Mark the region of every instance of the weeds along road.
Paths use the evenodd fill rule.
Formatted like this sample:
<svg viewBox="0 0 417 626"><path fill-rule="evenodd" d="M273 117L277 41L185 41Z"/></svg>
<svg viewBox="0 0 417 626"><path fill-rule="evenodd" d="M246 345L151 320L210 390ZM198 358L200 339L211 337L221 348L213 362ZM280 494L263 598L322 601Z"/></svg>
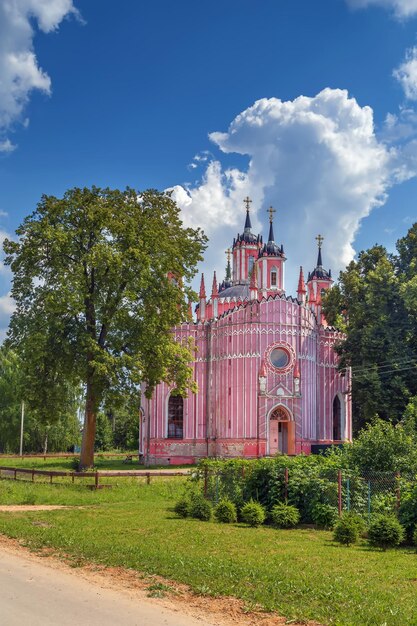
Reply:
<svg viewBox="0 0 417 626"><path fill-rule="evenodd" d="M131 597L123 592L103 588L98 584L79 577L76 572L66 571L37 562L29 556L13 554L1 549L0 554L0 626L73 626L77 624L87 626L215 626L214 622L209 622L184 615L178 611L169 609L148 598Z"/></svg>

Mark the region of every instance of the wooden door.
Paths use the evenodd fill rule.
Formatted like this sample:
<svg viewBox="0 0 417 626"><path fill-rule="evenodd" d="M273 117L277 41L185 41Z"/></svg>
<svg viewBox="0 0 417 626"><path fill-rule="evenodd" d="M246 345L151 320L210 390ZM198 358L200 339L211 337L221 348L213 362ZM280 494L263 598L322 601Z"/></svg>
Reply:
<svg viewBox="0 0 417 626"><path fill-rule="evenodd" d="M270 422L269 453L271 456L276 454L279 449L279 426L280 422L273 418Z"/></svg>

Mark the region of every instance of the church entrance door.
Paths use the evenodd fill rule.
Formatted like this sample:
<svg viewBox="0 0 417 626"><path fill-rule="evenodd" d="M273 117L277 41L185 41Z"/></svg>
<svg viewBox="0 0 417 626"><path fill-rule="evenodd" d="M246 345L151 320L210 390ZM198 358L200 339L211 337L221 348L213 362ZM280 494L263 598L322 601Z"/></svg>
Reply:
<svg viewBox="0 0 417 626"><path fill-rule="evenodd" d="M270 417L269 440L269 455L274 455L278 453L287 454L294 454L295 450L295 423L289 419L290 417L286 410L282 407L276 407L272 412Z"/></svg>

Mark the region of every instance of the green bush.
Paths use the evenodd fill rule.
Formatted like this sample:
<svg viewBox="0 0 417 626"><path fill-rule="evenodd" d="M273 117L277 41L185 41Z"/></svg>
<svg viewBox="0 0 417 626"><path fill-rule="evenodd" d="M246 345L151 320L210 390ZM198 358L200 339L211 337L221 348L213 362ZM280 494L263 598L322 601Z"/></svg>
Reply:
<svg viewBox="0 0 417 626"><path fill-rule="evenodd" d="M333 536L334 540L340 543L348 546L354 543L356 543L362 530L364 525L362 519L356 514L347 512L343 514L341 518L335 523Z"/></svg>
<svg viewBox="0 0 417 626"><path fill-rule="evenodd" d="M398 546L404 539L405 533L404 529L396 517L392 515L387 515L381 514L374 518L369 527L368 532L368 539L370 544L374 546L379 547L385 550L390 547Z"/></svg>
<svg viewBox="0 0 417 626"><path fill-rule="evenodd" d="M179 516L185 518L191 515L191 503L190 499L186 497L182 497L174 506L174 512Z"/></svg>
<svg viewBox="0 0 417 626"><path fill-rule="evenodd" d="M266 516L265 510L263 506L259 503L251 500L242 507L241 512L241 517L242 521L252 527L257 527L264 523Z"/></svg>
<svg viewBox="0 0 417 626"><path fill-rule="evenodd" d="M413 542L414 546L416 546L417 548L417 525L414 529L413 536Z"/></svg>
<svg viewBox="0 0 417 626"><path fill-rule="evenodd" d="M312 519L314 524L320 527L327 529L333 529L338 519L338 512L337 508L328 504L318 503L313 507L312 514Z"/></svg>
<svg viewBox="0 0 417 626"><path fill-rule="evenodd" d="M214 513L216 518L218 522L225 523L235 523L237 520L237 512L236 507L232 501L226 499L222 499L216 507Z"/></svg>
<svg viewBox="0 0 417 626"><path fill-rule="evenodd" d="M288 528L295 527L299 523L300 519L300 514L298 510L295 506L284 504L277 504L272 508L270 517L273 525L277 528Z"/></svg>
<svg viewBox="0 0 417 626"><path fill-rule="evenodd" d="M412 486L410 485L403 485L401 491L401 504L399 510L399 521L405 529L407 534L407 539L412 542L414 529L417 525L417 485Z"/></svg>
<svg viewBox="0 0 417 626"><path fill-rule="evenodd" d="M190 516L194 518L199 519L203 521L210 521L212 514L212 508L210 503L203 496L199 494L194 494L191 499Z"/></svg>

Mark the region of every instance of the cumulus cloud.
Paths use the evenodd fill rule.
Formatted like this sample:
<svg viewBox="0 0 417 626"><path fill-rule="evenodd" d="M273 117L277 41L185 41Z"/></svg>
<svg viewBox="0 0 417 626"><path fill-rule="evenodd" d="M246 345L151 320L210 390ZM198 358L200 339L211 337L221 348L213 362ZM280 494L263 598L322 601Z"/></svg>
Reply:
<svg viewBox="0 0 417 626"><path fill-rule="evenodd" d="M39 65L33 48L34 22L45 34L56 30L64 18L71 14L78 15L72 0L0 0L0 152L11 152L15 146L4 136L14 123L21 120L22 113L27 105L32 90L39 90L50 95L51 87L51 81L49 76ZM27 120L22 120L23 125L27 125Z"/></svg>
<svg viewBox="0 0 417 626"><path fill-rule="evenodd" d="M354 8L365 8L371 6L378 6L392 11L396 17L402 19L409 18L417 14L417 0L347 0L349 5Z"/></svg>
<svg viewBox="0 0 417 626"><path fill-rule="evenodd" d="M393 71L393 75L401 85L408 100L417 100L417 47L412 47L406 51L405 59L401 65Z"/></svg>
<svg viewBox="0 0 417 626"><path fill-rule="evenodd" d="M326 266L331 267L336 275L354 256L353 241L362 221L374 208L384 203L389 186L413 175L415 170L404 168L397 150L390 148L375 136L372 109L366 106L362 107L343 90L327 88L314 97L301 96L292 101L284 102L276 98L258 100L234 119L226 132L212 132L210 138L223 152L247 155L249 164L246 170L231 169L223 171L219 162L210 163L200 184L174 188L174 196L182 208L185 223L202 226L210 238L209 253L205 263L211 271L215 267L222 278L224 262L223 251L237 230L242 231L244 220L243 198L248 194L252 199L254 231L258 232L259 222L266 222L266 209L271 204L276 208L275 237L278 243L283 243L288 258L286 290L290 294L295 292L299 264L312 270L316 260L315 234L321 233L325 238L323 255Z"/></svg>

